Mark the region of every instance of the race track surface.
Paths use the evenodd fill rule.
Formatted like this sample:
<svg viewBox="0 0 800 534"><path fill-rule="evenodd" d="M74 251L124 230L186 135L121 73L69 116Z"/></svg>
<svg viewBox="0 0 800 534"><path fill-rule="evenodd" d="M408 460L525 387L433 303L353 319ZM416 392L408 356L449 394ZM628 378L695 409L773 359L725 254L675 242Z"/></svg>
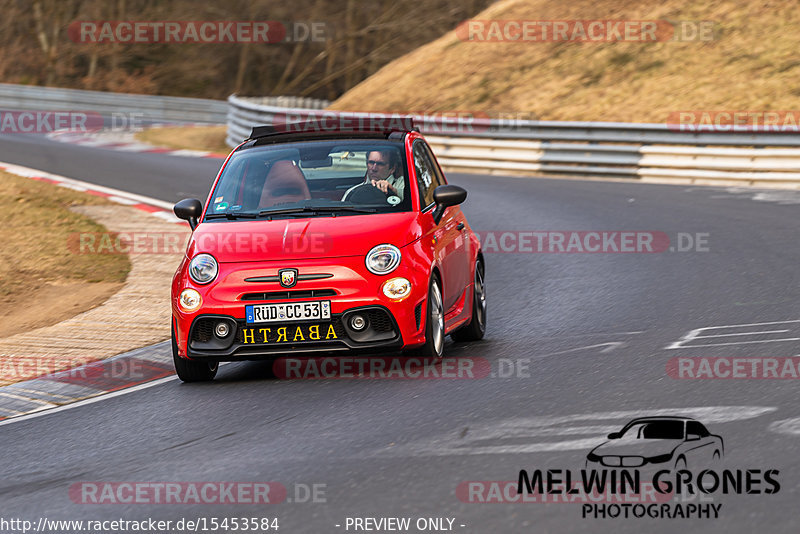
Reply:
<svg viewBox="0 0 800 534"><path fill-rule="evenodd" d="M800 412L797 379L678 379L667 374L668 361L679 358L776 358L800 355L800 251L798 247L800 193L522 178L449 174L448 179L470 191L464 209L474 230L500 238L505 231L663 232L674 249L700 237L700 249L651 253L528 253L497 245L486 254L489 318L486 340L475 344L447 344L446 356L485 359L493 375L473 379L283 380L273 377L269 362L237 363L223 366L214 384L191 385L172 381L88 405L0 427L2 517L8 518L99 519L278 517L281 533L346 532L347 517L452 518L455 532L784 532L795 532L800 474ZM779 470L777 494L716 494L685 502L723 504L716 519L583 519L581 503L480 503L456 489L470 481L517 481L519 470L582 470L587 452L637 415L692 415L725 440L725 456L717 470ZM0 159L168 201L193 196L204 199L221 161L125 153L60 144L35 136L4 136L0 138ZM84 482L278 482L288 489L287 501L267 505L86 504L69 491ZM300 502L311 485L318 485L318 502Z"/></svg>

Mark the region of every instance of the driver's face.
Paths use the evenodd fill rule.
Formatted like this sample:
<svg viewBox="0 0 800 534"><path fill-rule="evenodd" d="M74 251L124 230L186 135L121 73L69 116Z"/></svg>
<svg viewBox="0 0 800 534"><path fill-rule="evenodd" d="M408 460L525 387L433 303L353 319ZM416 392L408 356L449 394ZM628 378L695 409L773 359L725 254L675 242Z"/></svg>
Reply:
<svg viewBox="0 0 800 534"><path fill-rule="evenodd" d="M394 169L390 167L389 156L377 151L368 152L367 161L367 177L371 180L383 180L389 177Z"/></svg>

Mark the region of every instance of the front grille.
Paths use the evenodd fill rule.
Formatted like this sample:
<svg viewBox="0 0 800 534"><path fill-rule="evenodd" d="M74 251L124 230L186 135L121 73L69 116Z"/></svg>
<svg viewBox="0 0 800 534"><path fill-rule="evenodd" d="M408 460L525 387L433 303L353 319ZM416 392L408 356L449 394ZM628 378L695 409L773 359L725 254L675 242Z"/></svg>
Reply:
<svg viewBox="0 0 800 534"><path fill-rule="evenodd" d="M203 343L207 342L212 338L214 329L214 320L210 318L200 318L195 322L192 334L192 341Z"/></svg>
<svg viewBox="0 0 800 534"><path fill-rule="evenodd" d="M328 273L318 273L316 274L307 274L297 275L297 281L307 281L331 278L335 275ZM270 276L266 276L245 278L244 281L247 282L273 282L278 283L280 280L279 276L275 275Z"/></svg>
<svg viewBox="0 0 800 534"><path fill-rule="evenodd" d="M378 309L371 309L367 312L369 323L373 330L380 333L387 332L393 332L394 330L392 322L386 311Z"/></svg>
<svg viewBox="0 0 800 534"><path fill-rule="evenodd" d="M337 295L336 291L332 289L317 289L313 290L293 290L275 291L256 293L249 293L245 294L241 297L241 301L281 300L326 297L332 297Z"/></svg>

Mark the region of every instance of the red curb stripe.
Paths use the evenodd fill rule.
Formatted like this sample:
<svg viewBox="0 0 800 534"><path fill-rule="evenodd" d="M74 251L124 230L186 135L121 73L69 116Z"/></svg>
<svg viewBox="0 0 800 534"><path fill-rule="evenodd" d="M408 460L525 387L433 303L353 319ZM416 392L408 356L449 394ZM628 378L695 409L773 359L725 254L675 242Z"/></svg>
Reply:
<svg viewBox="0 0 800 534"><path fill-rule="evenodd" d="M86 190L85 192L92 195L101 197L106 198L108 198L112 196L110 194L98 191L92 190Z"/></svg>
<svg viewBox="0 0 800 534"><path fill-rule="evenodd" d="M116 143L113 142L111 143L100 145L98 145L98 147L103 148L113 148L125 146L129 146L129 144L127 143L120 143L118 142Z"/></svg>
<svg viewBox="0 0 800 534"><path fill-rule="evenodd" d="M43 376L41 378L50 381L65 383L87 387L109 393L135 386L174 374L173 366L167 363L155 362L138 358L115 359L97 360L82 366Z"/></svg>
<svg viewBox="0 0 800 534"><path fill-rule="evenodd" d="M97 144L95 139L91 137L83 135L73 134L69 132L57 132L49 138L57 141L82 146L90 146L91 148L108 149L114 150L128 148L125 152L136 153L148 153L169 155L179 157L196 157L212 159L224 159L228 157L229 153L211 153L200 155L187 154L185 151L190 151L203 152L202 150L194 149L175 149L167 147L160 147L154 146L150 148L141 148L142 142L131 143L115 142Z"/></svg>
<svg viewBox="0 0 800 534"><path fill-rule="evenodd" d="M152 214L160 212L167 213L172 213L171 211L155 206L143 203L141 202L133 205L123 204ZM21 176L34 180L57 185L68 183L62 181L40 176ZM107 193L100 191L87 188L81 192L105 198L109 198L116 195ZM4 170L8 172L6 166L0 166L0 170ZM187 226L188 226L188 223L183 223Z"/></svg>
<svg viewBox="0 0 800 534"><path fill-rule="evenodd" d="M38 181L54 184L59 184L64 182L44 177L38 176L32 176L28 178Z"/></svg>
<svg viewBox="0 0 800 534"><path fill-rule="evenodd" d="M162 212L166 211L161 208L142 203L138 203L140 204L133 205L132 207L151 213L158 212Z"/></svg>

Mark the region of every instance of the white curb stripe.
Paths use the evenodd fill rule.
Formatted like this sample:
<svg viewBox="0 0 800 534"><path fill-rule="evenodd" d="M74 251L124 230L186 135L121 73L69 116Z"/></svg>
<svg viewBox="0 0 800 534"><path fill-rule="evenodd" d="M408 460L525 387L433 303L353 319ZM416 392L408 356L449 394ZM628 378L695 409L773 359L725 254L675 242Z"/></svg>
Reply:
<svg viewBox="0 0 800 534"><path fill-rule="evenodd" d="M17 165L5 162L0 162L0 168L13 175L29 178L43 178L53 181L59 186L83 192L93 192L100 193L112 202L135 207L138 203L158 208L162 211L153 212L149 210L143 210L152 215L169 222L183 224L183 221L174 216L171 203L145 196L127 192L74 179L40 170Z"/></svg>
<svg viewBox="0 0 800 534"><path fill-rule="evenodd" d="M134 153L157 153L172 156L184 157L226 159L227 154L218 154L206 151L187 149L170 149L159 147L136 141L129 141L125 140L117 141L103 139L101 131L95 132L78 133L67 131L56 131L47 134L47 138L54 141L94 148L99 148Z"/></svg>

